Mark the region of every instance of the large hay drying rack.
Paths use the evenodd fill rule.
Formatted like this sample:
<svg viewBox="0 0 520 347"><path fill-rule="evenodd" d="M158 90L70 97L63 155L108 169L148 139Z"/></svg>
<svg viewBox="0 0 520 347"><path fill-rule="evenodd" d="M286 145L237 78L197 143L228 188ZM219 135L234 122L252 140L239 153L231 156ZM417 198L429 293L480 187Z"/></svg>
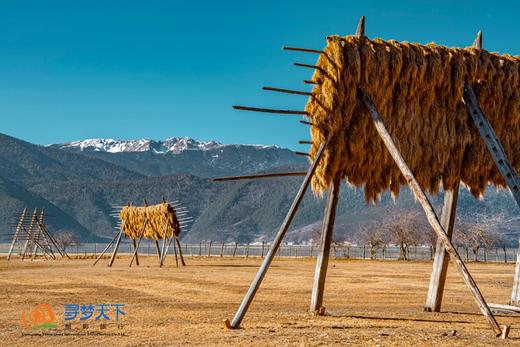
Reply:
<svg viewBox="0 0 520 347"><path fill-rule="evenodd" d="M362 89L357 94L368 110L378 134L407 182L415 197L422 207L431 226L438 236L438 240L430 282L425 311L440 311L448 264L450 258L454 261L479 308L488 321L495 334L505 339L509 332L509 326L500 327L478 287L451 241L457 206L459 183L453 189L445 192L442 214L440 219L436 214L429 200L400 152L374 104ZM232 330L239 327L287 231L309 185L330 138L326 138L321 144L310 167L307 172L294 172L228 177L218 178L217 181L287 176L306 176L264 260L232 321L226 320L226 326ZM482 110L472 85L466 84L464 90L463 101L471 118L476 126L496 166L513 195L520 207L520 181L516 172L507 157L501 143ZM317 261L311 298L310 311L318 315L324 314L323 297L327 268L340 189L341 179L338 174L329 190L321 232L320 249ZM240 106L234 106L235 109L250 111L285 114L304 115L308 116L307 112L292 110L279 110ZM520 273L520 267L518 261L511 303L518 303L520 299L520 284L518 280ZM309 96L313 93L268 87L264 87L265 90ZM355 36L365 40L365 18L361 17ZM321 54L323 51L311 49L291 47L283 47L287 50ZM474 49L482 50L482 33L479 32L473 45ZM317 69L317 66L296 63L294 65ZM301 123L312 126L310 122L301 119ZM315 84L315 81L304 81L309 84ZM307 140L300 143L309 143Z"/></svg>

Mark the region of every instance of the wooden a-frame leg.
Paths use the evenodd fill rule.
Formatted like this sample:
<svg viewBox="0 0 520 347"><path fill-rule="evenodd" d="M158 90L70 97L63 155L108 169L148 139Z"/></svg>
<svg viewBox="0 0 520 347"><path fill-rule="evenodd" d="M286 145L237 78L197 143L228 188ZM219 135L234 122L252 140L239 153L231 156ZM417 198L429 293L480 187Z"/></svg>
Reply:
<svg viewBox="0 0 520 347"><path fill-rule="evenodd" d="M179 252L179 254L181 261L182 266L186 266L183 256L182 251L181 245L179 240L177 236L175 236L175 241L177 244Z"/></svg>
<svg viewBox="0 0 520 347"><path fill-rule="evenodd" d="M421 205L425 213L430 224L437 235L442 241L444 247L450 256L455 262L466 284L470 290L482 313L488 321L496 336L500 336L502 331L479 289L477 285L471 276L460 256L448 237L445 231L439 221L431 204L415 178L412 172L404 160L387 129L386 128L381 117L369 97L362 93L360 94L373 120L377 131L392 157L396 163L417 200Z"/></svg>
<svg viewBox="0 0 520 347"><path fill-rule="evenodd" d="M328 143L329 139L326 139L321 145L316 155L313 163L310 167L300 188L282 224L275 238L254 279L232 321L226 320L225 323L227 328L231 329L235 329L239 327L241 322L254 298L255 295L274 257L293 219L313 176L319 162Z"/></svg>
<svg viewBox="0 0 520 347"><path fill-rule="evenodd" d="M94 267L106 252L112 244L115 241L119 234L116 234L112 239L107 245L97 258L93 264Z"/></svg>
<svg viewBox="0 0 520 347"><path fill-rule="evenodd" d="M173 243L174 253L175 257L176 267L179 267L178 260L177 250L177 246L175 242ZM172 237L174 237L173 235Z"/></svg>
<svg viewBox="0 0 520 347"><path fill-rule="evenodd" d="M27 207L26 209L25 207L20 217L19 222L16 229L12 242L10 246L7 258L7 262L8 261L10 260L13 249L20 234L22 226L24 223L25 216L27 211Z"/></svg>
<svg viewBox="0 0 520 347"><path fill-rule="evenodd" d="M332 187L329 191L328 198L326 205L324 217L321 230L320 243L320 248L317 260L316 266L310 306L310 312L316 315L323 315L325 310L322 305L329 257L331 242L332 242L336 211L340 191L341 177L337 176L334 181Z"/></svg>
<svg viewBox="0 0 520 347"><path fill-rule="evenodd" d="M519 247L517 251L517 256L515 270L515 275L513 285L512 293L511 297L510 304L516 306L520 306L520 239L519 242Z"/></svg>
<svg viewBox="0 0 520 347"><path fill-rule="evenodd" d="M137 242L137 244L135 239L131 240L133 241L133 245L134 251L132 258L130 262L129 267L131 267L133 263L134 257L136 261L136 265L139 266L138 253L138 249L140 245L141 241L143 237L143 235L142 233L138 240Z"/></svg>
<svg viewBox="0 0 520 347"><path fill-rule="evenodd" d="M123 232L123 230L122 229L119 233L111 258L108 264L108 267L110 267L112 266L116 256L120 243L122 238Z"/></svg>
<svg viewBox="0 0 520 347"><path fill-rule="evenodd" d="M162 258L161 257L161 253L160 246L158 240L155 240L155 243L157 252L159 259L160 262Z"/></svg>
<svg viewBox="0 0 520 347"><path fill-rule="evenodd" d="M449 256L445 249L444 249L442 241L438 238L436 245L436 249L430 281L427 299L424 310L430 312L440 312L449 261ZM445 191L444 204L440 221L444 229L447 233L447 237L451 240L453 232L456 213L459 189L459 183L456 183L452 190Z"/></svg>
<svg viewBox="0 0 520 347"><path fill-rule="evenodd" d="M26 231L26 240L23 248L22 255L22 260L24 260L27 250L30 241L33 237L32 232L36 218L37 212L37 208L35 208L31 220L29 227Z"/></svg>

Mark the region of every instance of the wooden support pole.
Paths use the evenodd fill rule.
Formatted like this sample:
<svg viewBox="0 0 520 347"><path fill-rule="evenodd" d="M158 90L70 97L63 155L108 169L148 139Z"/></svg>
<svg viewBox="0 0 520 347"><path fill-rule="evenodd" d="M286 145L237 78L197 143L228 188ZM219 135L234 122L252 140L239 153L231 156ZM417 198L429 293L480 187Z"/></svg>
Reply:
<svg viewBox="0 0 520 347"><path fill-rule="evenodd" d="M324 150L327 145L329 140L327 138L321 145L315 157L314 162L309 169L307 174L277 234L252 283L241 304L232 321L226 320L226 326L231 329L235 329L239 327L241 322L245 315L272 261L293 219L313 176L323 154Z"/></svg>
<svg viewBox="0 0 520 347"><path fill-rule="evenodd" d="M177 246L176 243L173 243L174 253L175 257L176 267L179 267L178 262L177 250Z"/></svg>
<svg viewBox="0 0 520 347"><path fill-rule="evenodd" d="M13 249L20 234L22 226L23 226L26 213L27 213L27 208L24 208L19 220L12 242L10 246L7 258L7 262L8 261L10 260Z"/></svg>
<svg viewBox="0 0 520 347"><path fill-rule="evenodd" d="M107 245L101 253L97 258L93 264L94 267L106 252L112 244L115 241L119 234L116 234L112 239Z"/></svg>
<svg viewBox="0 0 520 347"><path fill-rule="evenodd" d="M456 250L439 221L431 204L408 166L401 155L391 136L385 126L381 117L369 97L361 92L361 97L369 111L377 131L392 157L396 163L413 193L417 201L421 204L430 224L450 256L455 262L466 284L472 293L477 304L490 325L497 337L502 333L502 331L479 289Z"/></svg>
<svg viewBox="0 0 520 347"><path fill-rule="evenodd" d="M135 239L132 239L133 246L134 250L129 266L130 268L132 265L135 258L136 260L136 265L139 266L138 257L138 249L140 245L141 241L143 237L143 234L141 234L137 242L137 245Z"/></svg>
<svg viewBox="0 0 520 347"><path fill-rule="evenodd" d="M157 252L159 259L160 261L161 259L161 252L158 240L155 240L155 243Z"/></svg>
<svg viewBox="0 0 520 347"><path fill-rule="evenodd" d="M440 311L446 279L449 260L449 255L444 249L442 241L439 238L436 245L436 249L430 281L426 304L424 308L425 311L434 312L438 312ZM445 191L443 208L440 222L447 233L447 237L451 240L453 232L459 191L459 183L456 183L453 190Z"/></svg>
<svg viewBox="0 0 520 347"><path fill-rule="evenodd" d="M341 177L339 175L334 180L333 185L329 192L321 230L320 243L320 250L317 259L310 306L310 312L316 315L323 315L325 311L322 305L323 303L323 296L327 271L331 243L333 238L333 234L337 205L339 197L341 181Z"/></svg>
<svg viewBox="0 0 520 347"><path fill-rule="evenodd" d="M517 251L517 256L515 269L515 273L510 304L516 306L520 306L520 239L519 241L519 247Z"/></svg>
<svg viewBox="0 0 520 347"><path fill-rule="evenodd" d="M37 217L36 218L37 212L37 208L35 208L33 212L33 213L29 227L26 231L26 240L22 253L22 260L24 260L26 253L30 240L32 240L33 237L32 232L34 225L35 222Z"/></svg>
<svg viewBox="0 0 520 347"><path fill-rule="evenodd" d="M182 266L186 266L183 256L182 251L181 245L178 237L174 235L175 239L175 241L177 244L179 252L179 254L181 261Z"/></svg>
<svg viewBox="0 0 520 347"><path fill-rule="evenodd" d="M40 238L41 235L42 237L42 229L40 225L41 224L43 224L44 212L44 208L42 208L40 214L37 232L35 235L34 240L35 238L32 255L31 259L34 260L36 256L38 245Z"/></svg>
<svg viewBox="0 0 520 347"><path fill-rule="evenodd" d="M302 120L298 121L302 124L309 125L309 126L313 126L313 123L311 122L306 121Z"/></svg>
<svg viewBox="0 0 520 347"><path fill-rule="evenodd" d="M115 244L113 252L108 264L108 267L112 267L113 264L122 238L123 234L122 228L118 235L117 240Z"/></svg>

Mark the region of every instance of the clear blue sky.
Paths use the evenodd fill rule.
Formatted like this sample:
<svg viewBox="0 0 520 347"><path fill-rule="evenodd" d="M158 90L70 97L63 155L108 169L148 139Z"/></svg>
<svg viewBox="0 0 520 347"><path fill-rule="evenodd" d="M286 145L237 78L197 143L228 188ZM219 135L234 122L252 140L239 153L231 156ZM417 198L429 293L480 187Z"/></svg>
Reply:
<svg viewBox="0 0 520 347"><path fill-rule="evenodd" d="M310 89L301 82L310 77L310 70L292 66L292 62L314 63L316 55L281 51L284 44L319 49L323 47L326 34L353 34L361 14L367 17L366 34L372 38L378 37L426 43L433 42L450 46L466 46L471 44L478 29L484 29L484 47L489 50L520 55L519 2L497 5L488 1L226 1L80 1L9 1L0 1L0 132L41 144L53 143L95 137L160 139L173 136L188 136L204 140L214 139L226 143L252 143L275 144L296 149L306 149L296 141L309 138L307 128L297 122L298 117L233 111L230 106L236 104L303 109L305 97L261 91L264 85L301 90Z"/></svg>

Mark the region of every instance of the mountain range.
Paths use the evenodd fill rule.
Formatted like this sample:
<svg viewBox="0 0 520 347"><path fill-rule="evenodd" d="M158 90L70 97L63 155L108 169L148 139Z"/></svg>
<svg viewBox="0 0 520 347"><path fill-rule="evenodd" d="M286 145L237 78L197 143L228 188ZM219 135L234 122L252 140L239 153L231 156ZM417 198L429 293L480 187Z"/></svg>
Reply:
<svg viewBox="0 0 520 347"><path fill-rule="evenodd" d="M142 204L145 198L149 203L159 202L163 198L181 201L195 221L189 230L182 235L183 240L193 242L201 240L251 242L271 239L283 220L302 181L302 177L292 177L224 182L213 182L211 177L282 171L303 171L308 167L307 159L297 155L291 150L274 146L246 145L227 145L212 141L201 142L188 138L171 138L161 141L143 139L135 140L90 139L46 146L35 145L0 133L0 238L6 243L13 231L12 224L23 208L44 208L49 217L47 221L50 231L55 232L72 231L79 240L86 242L103 241L115 234L116 219L110 216L113 206L131 202ZM391 215L395 215L405 210L418 209L409 191L404 189L396 200L384 193L378 206L365 204L362 189L344 185L338 209L335 237L339 240L351 238L362 226L382 224ZM459 200L460 215L501 213L509 222L503 228L512 244L518 237L518 209L509 193L488 189L482 201L475 200L466 189L462 189ZM317 238L324 207L324 200L308 192L287 236L287 241L304 242ZM435 207L441 208L442 194L430 198Z"/></svg>

